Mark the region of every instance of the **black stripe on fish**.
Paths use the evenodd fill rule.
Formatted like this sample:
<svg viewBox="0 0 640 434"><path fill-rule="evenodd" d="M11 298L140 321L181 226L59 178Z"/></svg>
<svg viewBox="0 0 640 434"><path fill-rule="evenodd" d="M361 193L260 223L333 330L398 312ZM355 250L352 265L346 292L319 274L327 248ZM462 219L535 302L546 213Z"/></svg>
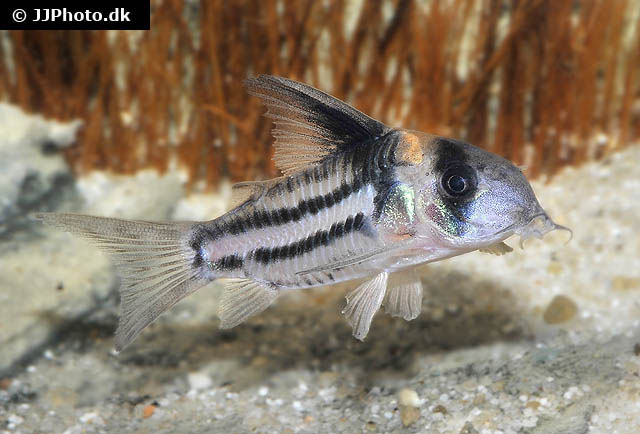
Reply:
<svg viewBox="0 0 640 434"><path fill-rule="evenodd" d="M334 223L329 230L320 230L300 240L284 246L280 246L272 248L259 248L250 253L249 257L264 265L281 260L291 259L308 253L319 247L329 245L337 239L355 231L363 229L365 222L365 217L363 213L359 213L355 216L349 216L344 222Z"/></svg>
<svg viewBox="0 0 640 434"><path fill-rule="evenodd" d="M225 228L227 232L233 235L236 235L244 232L244 223L243 221L244 219L238 216L234 216L226 223Z"/></svg>
<svg viewBox="0 0 640 434"><path fill-rule="evenodd" d="M196 251L192 265L193 268L198 268L203 265L204 260L202 256L202 252L200 251Z"/></svg>
<svg viewBox="0 0 640 434"><path fill-rule="evenodd" d="M219 259L212 264L214 270L221 271L228 271L238 269L243 267L244 263L244 259L239 255L228 255Z"/></svg>
<svg viewBox="0 0 640 434"><path fill-rule="evenodd" d="M313 182L319 183L326 179L329 179L331 175L328 162L324 162L316 165L311 168L311 174ZM331 159L334 161L337 159L335 157ZM305 182L307 179L305 176ZM309 171L307 169L307 174Z"/></svg>
<svg viewBox="0 0 640 434"><path fill-rule="evenodd" d="M465 149L468 145L463 142L447 138L439 137L435 139L435 154L436 158L434 168L437 177L443 176L449 168L458 165L467 166L469 157ZM474 197L475 184L474 182L470 191L463 197L452 198L445 194L441 194L441 198L448 212L455 217L457 221L455 234L459 237L471 229L466 222L466 215ZM471 167L469 171L476 172ZM476 177L475 173L469 174Z"/></svg>
<svg viewBox="0 0 640 434"><path fill-rule="evenodd" d="M304 172L304 178L305 184L309 185L314 182L309 170L308 170Z"/></svg>
<svg viewBox="0 0 640 434"><path fill-rule="evenodd" d="M349 196L358 192L362 189L363 184L359 179L355 179L351 185L345 183L335 189L327 194L301 200L298 205L290 208L286 207L270 211L256 210L242 217L238 216L231 217L222 227L223 232L227 232L233 235L236 235L243 232L247 229L260 229L264 227L280 226L292 222L296 222L300 220L308 214L315 215L324 209L337 205Z"/></svg>
<svg viewBox="0 0 640 434"><path fill-rule="evenodd" d="M215 221L207 223L201 223L194 225L189 245L194 250L195 254L192 266L194 268L199 268L204 263L203 252L203 247L208 240L215 239L222 237L225 234Z"/></svg>
<svg viewBox="0 0 640 434"><path fill-rule="evenodd" d="M286 188L289 193L293 192L295 189L294 181L294 177L289 176L289 177L286 178Z"/></svg>
<svg viewBox="0 0 640 434"><path fill-rule="evenodd" d="M452 139L439 137L435 139L435 158L436 156L434 167L436 173L443 174L450 165L464 163L469 159L464 149L465 143Z"/></svg>
<svg viewBox="0 0 640 434"><path fill-rule="evenodd" d="M377 220L382 213L387 195L387 191L393 186L396 181L394 155L397 144L400 137L398 131L392 131L370 143L362 144L359 149L353 151L351 169L353 173L353 178L358 180L363 184L372 184L375 190L373 219Z"/></svg>

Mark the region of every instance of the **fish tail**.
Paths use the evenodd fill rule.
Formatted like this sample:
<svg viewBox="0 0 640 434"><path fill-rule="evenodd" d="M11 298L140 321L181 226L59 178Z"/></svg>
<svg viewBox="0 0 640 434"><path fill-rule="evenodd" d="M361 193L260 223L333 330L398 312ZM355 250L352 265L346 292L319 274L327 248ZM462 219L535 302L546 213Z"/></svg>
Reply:
<svg viewBox="0 0 640 434"><path fill-rule="evenodd" d="M114 263L121 278L120 292L121 300L121 314L115 338L115 349L120 351L133 341L141 331L179 301L211 281L212 277L196 258L197 252L189 245L194 222L157 222L135 221L75 214L57 213L40 213L33 216L48 225L82 236L109 254Z"/></svg>

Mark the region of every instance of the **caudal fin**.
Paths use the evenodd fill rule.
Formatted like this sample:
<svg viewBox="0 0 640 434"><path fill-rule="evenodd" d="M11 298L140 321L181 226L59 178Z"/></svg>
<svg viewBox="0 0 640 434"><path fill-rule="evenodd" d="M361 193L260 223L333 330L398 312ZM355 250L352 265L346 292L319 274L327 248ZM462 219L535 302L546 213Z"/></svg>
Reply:
<svg viewBox="0 0 640 434"><path fill-rule="evenodd" d="M124 220L75 214L53 213L41 213L34 216L46 224L84 237L109 254L115 264L121 279L120 293L121 297L121 316L116 333L115 344L116 350L120 351L136 338L141 331L179 301L210 281L199 267L193 267L195 253L189 244L193 223L167 223Z"/></svg>

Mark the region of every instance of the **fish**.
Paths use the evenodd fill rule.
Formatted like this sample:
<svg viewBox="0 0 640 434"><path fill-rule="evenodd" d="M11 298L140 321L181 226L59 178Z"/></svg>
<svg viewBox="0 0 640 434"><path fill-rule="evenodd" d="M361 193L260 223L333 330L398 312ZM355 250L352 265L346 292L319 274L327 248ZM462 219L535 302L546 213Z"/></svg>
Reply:
<svg viewBox="0 0 640 434"><path fill-rule="evenodd" d="M35 216L46 224L82 236L109 254L120 277L121 314L115 337L115 351L123 350L150 324L179 301L215 279L227 281L219 302L220 328L232 328L267 309L283 291L309 288L359 279L364 282L348 293L343 312L356 339L365 340L375 314L383 307L387 314L409 321L420 315L424 287L414 267L478 250L499 255L514 250L503 241L515 234L523 241L534 236L540 238L554 229L571 230L554 222L542 208L522 171L506 159L460 140L385 125L344 102L311 86L282 77L262 75L244 81L248 92L261 100L267 109L266 116L274 121L274 163L283 175L271 180L242 182L232 186L233 207L226 213L210 221L174 222L135 221L68 213L40 213Z"/></svg>

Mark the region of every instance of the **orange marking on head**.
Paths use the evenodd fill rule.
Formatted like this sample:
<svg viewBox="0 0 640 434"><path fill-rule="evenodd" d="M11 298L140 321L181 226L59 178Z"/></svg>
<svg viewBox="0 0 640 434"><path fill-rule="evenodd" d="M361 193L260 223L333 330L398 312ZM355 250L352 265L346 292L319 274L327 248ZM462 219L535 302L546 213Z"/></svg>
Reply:
<svg viewBox="0 0 640 434"><path fill-rule="evenodd" d="M420 164L423 160L424 155L422 149L418 136L408 132L403 132L403 140L399 144L397 149L396 158L400 161L411 164Z"/></svg>

